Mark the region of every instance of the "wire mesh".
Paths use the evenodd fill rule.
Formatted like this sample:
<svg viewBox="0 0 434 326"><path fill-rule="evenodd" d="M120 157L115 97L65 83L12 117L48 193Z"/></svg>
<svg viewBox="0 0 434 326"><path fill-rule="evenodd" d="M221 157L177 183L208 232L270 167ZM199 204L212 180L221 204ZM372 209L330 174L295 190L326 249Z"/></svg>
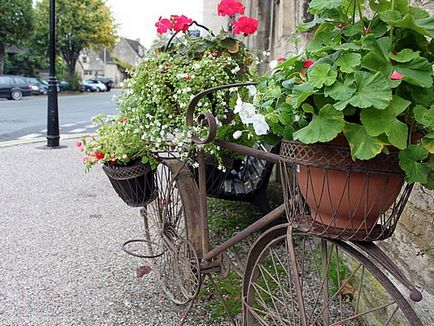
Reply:
<svg viewBox="0 0 434 326"><path fill-rule="evenodd" d="M280 169L286 208L287 217L290 223L301 230L324 237L358 241L372 241L386 239L392 235L410 194L413 185L404 183L404 175L399 167L397 153L381 154L370 161L353 161L349 147L321 144L308 145L297 142L283 142L280 154L283 159Z"/></svg>

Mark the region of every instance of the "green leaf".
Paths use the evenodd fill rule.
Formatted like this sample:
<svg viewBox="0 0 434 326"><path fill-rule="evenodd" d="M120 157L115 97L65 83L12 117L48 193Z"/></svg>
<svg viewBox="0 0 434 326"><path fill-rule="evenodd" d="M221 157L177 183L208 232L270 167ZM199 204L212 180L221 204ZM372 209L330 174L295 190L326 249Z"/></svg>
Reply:
<svg viewBox="0 0 434 326"><path fill-rule="evenodd" d="M391 89L387 81L383 75L379 71L375 74L367 72L361 71L356 71L354 75L355 76L356 90L353 96L349 101L350 104L356 107L363 108L367 108L372 106L378 109L382 109L386 108L389 104L392 98L392 94Z"/></svg>
<svg viewBox="0 0 434 326"><path fill-rule="evenodd" d="M402 16L400 12L396 10L388 10L380 14L380 18L386 23L396 27L400 27L404 29L410 29L415 31L420 34L434 38L434 16L429 16L425 18L418 18L410 14ZM414 10L413 12L415 15L416 13ZM419 17L423 16L419 14Z"/></svg>
<svg viewBox="0 0 434 326"><path fill-rule="evenodd" d="M336 81L337 75L337 71L333 69L332 68L329 64L316 64L311 69L309 73L309 83L315 88L320 88L324 86L322 85L330 86Z"/></svg>
<svg viewBox="0 0 434 326"><path fill-rule="evenodd" d="M299 140L304 143L309 144L319 142L327 142L335 138L342 131L345 124L344 117L342 112L336 110L330 103L321 108L318 115L314 114L311 122L305 127L299 130L294 133L294 139Z"/></svg>
<svg viewBox="0 0 434 326"><path fill-rule="evenodd" d="M384 145L379 139L369 136L364 126L358 124L350 123L345 123L344 132L350 146L351 150L352 158L355 159L367 160L372 158L379 154L382 150Z"/></svg>
<svg viewBox="0 0 434 326"><path fill-rule="evenodd" d="M406 181L410 183L419 182L423 184L427 183L428 175L431 170L427 164L420 162L428 159L429 152L424 148L420 146L416 145L409 145L407 148L399 153L399 162L401 169L405 171L406 175Z"/></svg>
<svg viewBox="0 0 434 326"><path fill-rule="evenodd" d="M295 130L292 126L288 125L289 126L286 126L282 134L283 137L287 140L293 140L293 134L295 131Z"/></svg>
<svg viewBox="0 0 434 326"><path fill-rule="evenodd" d="M433 71L432 65L427 59L422 57L419 57L409 62L397 64L394 68L398 72L404 75L403 80L411 84L422 87L427 88L431 87L433 84Z"/></svg>
<svg viewBox="0 0 434 326"><path fill-rule="evenodd" d="M280 112L278 116L280 123L284 125L285 126L290 125L293 121L293 119L291 115L285 112Z"/></svg>
<svg viewBox="0 0 434 326"><path fill-rule="evenodd" d="M340 67L341 72L349 73L353 72L355 67L359 66L361 62L361 54L357 53L345 53L337 60L336 64Z"/></svg>
<svg viewBox="0 0 434 326"><path fill-rule="evenodd" d="M427 107L431 105L431 103L434 103L434 89L432 88L424 88L412 86L410 91L412 100L415 104L419 104Z"/></svg>
<svg viewBox="0 0 434 326"><path fill-rule="evenodd" d="M376 12L380 13L391 9L391 1L389 0L369 0L369 4L371 9L375 12ZM395 9L400 11L403 15L404 14L408 13L408 0L395 0Z"/></svg>
<svg viewBox="0 0 434 326"><path fill-rule="evenodd" d="M312 13L320 13L324 11L324 10L335 9L339 8L342 4L344 0L312 0L310 3L309 7L309 11Z"/></svg>
<svg viewBox="0 0 434 326"><path fill-rule="evenodd" d="M372 35L367 35L363 40L362 47L370 52L364 56L362 60L362 67L366 68L373 72L381 71L386 78L390 78L389 77L393 70L393 67L389 59L390 47L390 40L386 37L377 39Z"/></svg>
<svg viewBox="0 0 434 326"><path fill-rule="evenodd" d="M311 105L307 103L303 103L302 107L303 111L309 113L313 113L311 114L315 113L314 107Z"/></svg>
<svg viewBox="0 0 434 326"><path fill-rule="evenodd" d="M325 23L320 25L316 31L313 38L308 45L308 50L311 52L316 52L321 50L326 47L332 47L337 46L340 42L340 38L334 30L335 28L334 24L330 23Z"/></svg>
<svg viewBox="0 0 434 326"><path fill-rule="evenodd" d="M392 52L389 57L397 62L403 63L408 62L415 59L419 57L419 51L416 51L416 52L410 49L403 49L395 55Z"/></svg>
<svg viewBox="0 0 434 326"><path fill-rule="evenodd" d="M422 145L429 153L434 154L434 138L430 138L426 137L423 139L422 140Z"/></svg>
<svg viewBox="0 0 434 326"><path fill-rule="evenodd" d="M434 130L434 105L429 108L429 109L424 107L420 105L416 105L413 110L414 116L417 122L429 129Z"/></svg>
<svg viewBox="0 0 434 326"><path fill-rule="evenodd" d="M368 135L375 137L385 133L387 136L390 144L400 149L404 149L407 145L408 129L407 125L397 119L397 116L406 110L411 103L410 101L405 100L398 96L394 96L388 107L384 110L380 110L373 108L369 108L362 110L360 115L361 121L365 128Z"/></svg>
<svg viewBox="0 0 434 326"><path fill-rule="evenodd" d="M347 100L351 98L355 91L355 87L350 87L338 81L336 81L332 86L326 87L325 86L324 95L332 98L335 100L339 100L343 101Z"/></svg>
<svg viewBox="0 0 434 326"><path fill-rule="evenodd" d="M292 106L297 108L310 96L316 93L317 91L308 83L302 83L304 84L296 85L294 87L292 93L293 99L292 97L291 104Z"/></svg>

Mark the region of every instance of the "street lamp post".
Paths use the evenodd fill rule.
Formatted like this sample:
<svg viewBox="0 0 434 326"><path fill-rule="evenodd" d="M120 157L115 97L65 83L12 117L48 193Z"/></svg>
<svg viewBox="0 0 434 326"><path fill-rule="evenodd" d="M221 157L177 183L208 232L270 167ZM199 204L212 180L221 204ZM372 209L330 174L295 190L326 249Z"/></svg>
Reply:
<svg viewBox="0 0 434 326"><path fill-rule="evenodd" d="M48 81L49 86L48 89L48 108L47 131L47 147L55 147L59 146L59 132L58 109L57 79L56 76L56 34L55 30L56 26L55 0L50 0L50 48L49 52L50 62L50 75Z"/></svg>

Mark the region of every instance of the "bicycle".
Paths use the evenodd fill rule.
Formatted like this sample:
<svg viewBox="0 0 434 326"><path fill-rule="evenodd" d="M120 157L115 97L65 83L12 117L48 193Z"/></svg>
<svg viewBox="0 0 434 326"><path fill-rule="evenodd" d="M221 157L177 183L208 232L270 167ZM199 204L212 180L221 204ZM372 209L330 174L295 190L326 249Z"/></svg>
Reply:
<svg viewBox="0 0 434 326"><path fill-rule="evenodd" d="M333 215L340 209L338 201L328 192L320 189L320 197L309 203L306 187L311 189L311 177L316 171L318 164L327 165L323 176L325 188L329 187L337 162L345 159L349 154L336 149L335 155L328 157L321 156L317 165L306 162L305 156L313 155L305 146L284 141L279 155L215 139L217 124L212 112L198 114L198 122L209 129L205 137L192 136L192 142L202 145L212 141L220 147L276 164L279 168L284 194L284 204L276 208L246 228L214 248L210 246L206 204L207 197L206 188L205 153L200 148L196 153L199 173L197 179L187 163L181 160L178 155L170 150L156 154L160 162L157 172L157 182L158 196L142 210L145 226L145 239L127 242L141 241L145 243L147 253L138 255L126 249L128 253L144 258L153 258L154 269L165 293L175 304L188 304L187 314L198 295L205 276L214 273L227 271L225 251L254 233L262 230L285 215L289 221L270 228L261 234L250 249L242 282L243 325L369 325L422 325L421 321L394 282L398 282L410 292L410 300L416 302L422 300L422 295L393 262L373 241L383 240L391 236L412 190L412 185L399 182L398 199L391 202L379 192L376 203L381 206L378 221L368 227L367 217L375 209L367 204L368 194L361 196L356 206L364 212L364 218L355 228L351 221L345 226L337 225ZM251 85L255 83L238 83L208 89L198 94L192 99L188 108L187 125L193 126L196 106L202 98L217 91ZM313 207L321 200L328 201L333 213L330 222L314 220ZM362 164L346 172L348 179L360 174L366 179L365 184L372 182L371 171ZM385 174L383 183L393 183L396 174L391 176ZM307 180L300 182L302 173Z"/></svg>

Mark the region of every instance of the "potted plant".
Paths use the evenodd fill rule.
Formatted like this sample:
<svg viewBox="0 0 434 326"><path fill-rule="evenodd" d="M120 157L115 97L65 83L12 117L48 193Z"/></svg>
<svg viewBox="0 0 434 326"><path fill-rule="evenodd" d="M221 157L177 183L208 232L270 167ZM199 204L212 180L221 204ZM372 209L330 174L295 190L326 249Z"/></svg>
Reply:
<svg viewBox="0 0 434 326"><path fill-rule="evenodd" d="M83 158L83 163L87 172L97 164L103 164L103 169L110 181L113 187L122 200L130 206L137 207L145 206L149 202L154 199L156 195L154 177L155 170L157 162L150 150L149 146L143 141L143 133L141 128L137 128L133 122L136 117L127 115L111 116L107 116L100 114L93 118L94 124L98 126L97 135L92 137L83 136L81 141L76 142L77 147L86 154Z"/></svg>
<svg viewBox="0 0 434 326"><path fill-rule="evenodd" d="M434 188L434 104L433 77L434 49L434 18L421 8L410 6L407 1L371 0L367 9L361 1L353 0L343 1L312 0L309 11L316 16L312 22L300 26L301 32L316 27L315 34L303 52L289 58L277 65L270 76L260 79L255 104L270 126L272 136L284 138L283 154L297 164L297 179L302 195L308 204L313 218L319 223L352 230L373 228L379 216L391 206L400 192L404 180L408 183L418 182L429 188Z"/></svg>
<svg viewBox="0 0 434 326"><path fill-rule="evenodd" d="M218 8L218 14L232 17L231 31L222 30L218 35L214 35L205 27L182 15L173 15L169 18L160 18L156 24L157 32L161 34L172 33L168 43L158 44L137 65L131 73L131 78L124 83L124 90L119 100L121 114L136 115L136 127L142 129L146 135L146 139L153 152L165 151L169 142L173 151L179 152L184 160L190 160L194 169L198 166L192 153L191 133L201 134L200 127L192 129L185 125L187 107L192 97L203 90L212 87L239 82L252 81L255 77L252 52L233 34L249 35L256 31L257 21L243 15L236 20L235 16L243 14L245 9L241 2L233 0L222 0ZM218 137L224 139L251 146L257 141L252 128L245 128L240 118L232 112L238 97L247 98L249 93L246 89L239 91L233 90L214 94L199 103L199 107L205 111L212 111L219 123ZM220 187L232 165L233 160L239 160L241 156L227 151L223 151L213 144L208 144L204 146L207 154L208 187L209 193ZM201 35L192 27L199 26L202 30ZM236 131L242 132L235 140L233 136Z"/></svg>

